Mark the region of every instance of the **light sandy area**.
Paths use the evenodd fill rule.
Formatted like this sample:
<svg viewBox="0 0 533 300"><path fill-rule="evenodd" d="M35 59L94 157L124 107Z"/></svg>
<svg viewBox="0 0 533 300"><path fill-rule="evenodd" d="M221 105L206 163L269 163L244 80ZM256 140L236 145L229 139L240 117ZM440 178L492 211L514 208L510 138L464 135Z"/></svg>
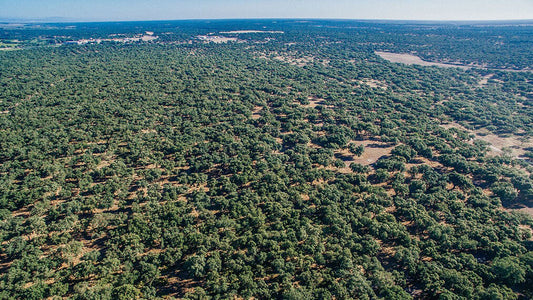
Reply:
<svg viewBox="0 0 533 300"><path fill-rule="evenodd" d="M478 83L479 86L482 87L487 84L488 84L488 80L492 78L495 74L489 74L487 75L482 77L482 78Z"/></svg>
<svg viewBox="0 0 533 300"><path fill-rule="evenodd" d="M267 53L261 52L255 52L258 58L270 60L276 60L288 63L296 66L303 67L311 63L319 63L327 67L330 61L326 59L321 59L311 56L305 56L307 55L302 56L295 52L289 52L284 53L274 52Z"/></svg>
<svg viewBox="0 0 533 300"><path fill-rule="evenodd" d="M261 118L261 112L263 108L262 106L255 106L253 110L252 111L252 119L256 120L257 119Z"/></svg>
<svg viewBox="0 0 533 300"><path fill-rule="evenodd" d="M211 42L216 43L224 43L237 41L238 39L233 37L215 36L211 36L201 35L196 37L199 39L207 43Z"/></svg>
<svg viewBox="0 0 533 300"><path fill-rule="evenodd" d="M145 35L141 37L141 40L144 41L150 41L154 40L158 38L157 36L153 36L153 32L152 35Z"/></svg>
<svg viewBox="0 0 533 300"><path fill-rule="evenodd" d="M320 105L330 108L334 106L330 105L328 105L325 103L325 99L316 97L314 96L310 96L306 99L310 102L308 104L304 104L300 105L303 107L310 108L315 108Z"/></svg>
<svg viewBox="0 0 533 300"><path fill-rule="evenodd" d="M475 135L475 139L478 139L486 142L490 144L489 147L490 150L488 154L493 156L498 155L504 154L506 148L509 152L514 158L519 158L526 153L525 149L533 147L533 140L516 135L499 136L490 132L486 129L474 130L470 130L459 124L454 122L451 122L447 124L442 124L441 126L447 129L451 128L455 128L466 131Z"/></svg>
<svg viewBox="0 0 533 300"><path fill-rule="evenodd" d="M251 30L238 30L234 31L224 31L219 33L224 34L238 34L255 33L276 33L281 34L285 32L281 31L269 31Z"/></svg>
<svg viewBox="0 0 533 300"><path fill-rule="evenodd" d="M360 80L356 80L359 84L363 84L373 88L377 88L386 89L388 88L388 85L384 82L382 81L369 78L367 78Z"/></svg>
<svg viewBox="0 0 533 300"><path fill-rule="evenodd" d="M313 62L314 58L309 56L306 56L298 58L289 56L278 55L278 56L273 57L273 59L289 63L289 64L294 65L301 67L305 66L309 63Z"/></svg>
<svg viewBox="0 0 533 300"><path fill-rule="evenodd" d="M359 157L353 154L347 149L341 149L335 151L336 157L339 158L345 162L346 168L349 168L350 163L357 163L363 165L370 165L376 162L382 157L390 155L391 152L394 147L387 144L379 141L366 140L364 141L352 141L350 142L358 146L363 144L364 148L363 154Z"/></svg>
<svg viewBox="0 0 533 300"><path fill-rule="evenodd" d="M422 60L421 58L415 55L404 53L400 53L382 52L376 51L375 53L384 59L394 63L401 63L409 65L433 66L451 68L470 69L472 67L466 66L441 63L430 62Z"/></svg>
<svg viewBox="0 0 533 300"><path fill-rule="evenodd" d="M152 41L158 39L158 36L148 35L138 35L135 37L116 37L105 39L96 39L92 38L88 39L80 39L80 40L73 42L78 44L78 45L91 44L99 44L102 42L118 42L125 43L132 42L145 41L143 42ZM117 34L112 34L114 35L109 35L112 36L117 36Z"/></svg>
<svg viewBox="0 0 533 300"><path fill-rule="evenodd" d="M521 207L506 209L508 211L515 211L524 213L532 217L533 217L533 208L531 207L523 206ZM531 231L531 228L528 229Z"/></svg>

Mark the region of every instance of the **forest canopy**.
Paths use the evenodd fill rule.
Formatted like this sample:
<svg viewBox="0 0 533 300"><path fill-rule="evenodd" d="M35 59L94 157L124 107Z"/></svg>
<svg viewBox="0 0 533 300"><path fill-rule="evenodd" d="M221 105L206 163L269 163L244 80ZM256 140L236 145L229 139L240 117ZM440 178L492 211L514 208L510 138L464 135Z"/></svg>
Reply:
<svg viewBox="0 0 533 300"><path fill-rule="evenodd" d="M0 285L0 299L72 298L77 299L152 299L165 298L206 299L248 298L269 299L527 299L533 298L533 246L531 208L533 200L533 90L532 57L533 27L519 23L501 24L408 23L351 21L285 20L224 21L197 21L0 25ZM453 64L464 68L413 65L389 62L375 52L414 54L427 61Z"/></svg>

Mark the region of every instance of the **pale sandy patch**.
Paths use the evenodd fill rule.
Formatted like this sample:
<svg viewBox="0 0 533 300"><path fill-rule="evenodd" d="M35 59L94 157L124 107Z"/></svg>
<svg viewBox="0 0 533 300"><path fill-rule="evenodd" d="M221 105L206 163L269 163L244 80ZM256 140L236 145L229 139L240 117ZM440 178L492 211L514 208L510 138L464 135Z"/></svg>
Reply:
<svg viewBox="0 0 533 300"><path fill-rule="evenodd" d="M533 147L533 140L530 138L526 138L511 134L506 136L499 136L485 129L475 130L470 130L459 124L454 122L450 122L446 124L441 124L440 126L447 129L455 128L474 134L475 138L490 143L489 148L490 150L489 155L499 155L504 154L505 150L510 151L512 157L519 158L526 153L525 149Z"/></svg>
<svg viewBox="0 0 533 300"><path fill-rule="evenodd" d="M269 33L282 34L285 32L283 31L270 31L252 30L237 30L233 31L224 31L219 33L224 34L238 34L255 33Z"/></svg>
<svg viewBox="0 0 533 300"><path fill-rule="evenodd" d="M253 110L252 111L252 119L254 119L255 120L260 118L261 116L260 112L262 111L263 107L261 106L255 106Z"/></svg>
<svg viewBox="0 0 533 300"><path fill-rule="evenodd" d="M451 68L470 69L472 67L462 65L458 65L441 63L430 62L422 60L421 58L415 55L411 54L404 53L400 53L382 52L376 51L375 54L376 54L384 59L394 63L401 63L409 65L433 66Z"/></svg>
<svg viewBox="0 0 533 300"><path fill-rule="evenodd" d="M386 143L378 141L367 140L365 141L353 141L349 142L358 146L363 144L364 148L364 151L362 155L358 157L350 152L348 149L339 149L334 151L335 155L340 159L344 161L345 167L349 169L350 163L357 163L363 165L370 165L374 163L384 156L389 156L394 146L390 146Z"/></svg>
<svg viewBox="0 0 533 300"><path fill-rule="evenodd" d="M379 80L367 78L364 79L355 81L359 83L359 84L363 84L373 88L379 88L384 89L384 90L388 88L388 85L384 82Z"/></svg>
<svg viewBox="0 0 533 300"><path fill-rule="evenodd" d="M197 36L198 39L207 43L211 42L216 43L222 43L233 42L238 41L238 39L234 37L214 36L201 35Z"/></svg>
<svg viewBox="0 0 533 300"><path fill-rule="evenodd" d="M153 32L152 34L142 36L141 39L143 41L150 41L154 40L158 38L157 36L153 36Z"/></svg>
<svg viewBox="0 0 533 300"><path fill-rule="evenodd" d="M501 209L508 212L520 212L528 215L532 217L533 217L533 207L529 207L525 205L521 204L520 204L515 207L511 207L507 208L502 207ZM531 230L531 227L522 225L520 225L521 227L522 228Z"/></svg>
<svg viewBox="0 0 533 300"><path fill-rule="evenodd" d="M288 63L296 66L303 67L311 63L319 63L326 66L331 62L327 59L321 59L313 56L305 55L303 56L295 52L291 51L283 53L280 53L276 51L273 51L269 53L259 52L255 52L256 57L269 60L276 60Z"/></svg>
<svg viewBox="0 0 533 300"><path fill-rule="evenodd" d="M302 107L311 108L316 108L317 106L322 105L326 106L324 101L325 101L324 99L315 97L313 96L309 96L307 99L309 103L301 105Z"/></svg>
<svg viewBox="0 0 533 300"><path fill-rule="evenodd" d="M488 82L488 80L494 76L496 74L489 74L484 76L483 76L481 80L478 83L479 86L481 87L485 86Z"/></svg>
<svg viewBox="0 0 533 300"><path fill-rule="evenodd" d="M309 56L300 57L300 58L293 57L287 56L279 55L274 57L273 58L273 59L289 63L289 64L301 67L305 66L310 63L314 61L314 58Z"/></svg>

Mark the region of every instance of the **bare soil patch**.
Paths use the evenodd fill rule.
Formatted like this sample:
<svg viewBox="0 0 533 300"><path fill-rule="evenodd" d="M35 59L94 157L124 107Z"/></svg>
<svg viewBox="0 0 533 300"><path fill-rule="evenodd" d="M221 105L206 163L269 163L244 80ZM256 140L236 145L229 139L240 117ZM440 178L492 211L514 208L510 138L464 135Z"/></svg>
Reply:
<svg viewBox="0 0 533 300"><path fill-rule="evenodd" d="M113 36L113 38L99 38L79 39L81 40L66 42L69 43L77 43L78 45L91 44L99 44L103 42L120 42L124 43L144 41L145 42L152 41L158 39L158 36L150 35L146 34L144 35L140 34L135 36L136 37L117 37L120 35L116 34L112 34L109 36Z"/></svg>
<svg viewBox="0 0 533 300"><path fill-rule="evenodd" d="M315 96L311 96L307 98L307 99L309 103L301 105L302 107L311 108L315 108L320 105L327 107L331 107L331 105L327 105L325 102L325 99L316 97Z"/></svg>
<svg viewBox="0 0 533 300"><path fill-rule="evenodd" d="M237 30L233 31L224 31L219 33L224 34L238 34L255 33L277 33L282 34L285 32L283 31L270 31L252 30Z"/></svg>
<svg viewBox="0 0 533 300"><path fill-rule="evenodd" d="M359 157L353 154L347 149L341 149L334 151L336 157L339 158L345 162L345 166L349 169L349 165L352 163L357 163L363 165L370 165L374 163L384 156L388 156L391 152L394 147L388 144L383 142L370 140L364 141L350 141L358 146L363 144L364 150L363 154Z"/></svg>
<svg viewBox="0 0 533 300"><path fill-rule="evenodd" d="M357 82L360 84L363 84L373 88L377 88L386 89L388 88L388 86L385 82L378 80L367 78L365 79L364 79L356 81Z"/></svg>
<svg viewBox="0 0 533 300"><path fill-rule="evenodd" d="M154 40L158 38L157 36L153 36L153 32L152 35L145 35L141 37L141 40L144 41L150 41Z"/></svg>
<svg viewBox="0 0 533 300"><path fill-rule="evenodd" d="M234 37L214 36L200 35L196 37L198 38L198 39L205 42L206 43L212 42L215 43L221 43L234 42L238 41L238 39Z"/></svg>
<svg viewBox="0 0 533 300"><path fill-rule="evenodd" d="M508 212L519 212L524 213L532 217L533 217L533 207L529 207L523 204L519 204L521 205L518 205L506 208L501 208L504 210ZM527 227L530 231L532 229L528 227Z"/></svg>
<svg viewBox="0 0 533 300"><path fill-rule="evenodd" d="M469 69L472 67L462 65L458 65L442 63L430 62L422 60L421 58L415 55L406 53L400 53L382 52L376 51L375 54L376 54L384 59L394 63L401 63L409 65L433 66L449 68L454 68Z"/></svg>
<svg viewBox="0 0 533 300"><path fill-rule="evenodd" d="M302 56L295 52L290 52L292 51L282 53L276 52L278 51L274 51L269 53L260 52L256 52L258 58L270 60L276 60L288 63L296 66L303 67L311 63L319 63L325 66L329 65L329 60L325 59L321 59L313 56Z"/></svg>
<svg viewBox="0 0 533 300"><path fill-rule="evenodd" d="M484 129L474 130L470 130L459 124L454 122L451 122L447 124L442 124L441 126L447 129L451 128L455 128L466 131L472 133L476 136L475 138L489 143L490 152L487 154L494 156L504 154L507 150L514 158L520 158L526 153L525 149L533 147L533 140L525 138L517 135L499 136Z"/></svg>
<svg viewBox="0 0 533 300"><path fill-rule="evenodd" d="M496 74L489 74L484 76L483 76L481 80L478 83L479 87L483 87L483 86L487 85L489 79L493 77Z"/></svg>
<svg viewBox="0 0 533 300"><path fill-rule="evenodd" d="M306 56L298 58L294 57L278 55L279 56L275 56L273 59L289 63L289 64L294 65L301 67L305 66L310 63L314 61L315 60L311 57Z"/></svg>
<svg viewBox="0 0 533 300"><path fill-rule="evenodd" d="M260 112L262 111L263 107L261 106L255 106L252 112L252 119L254 119L255 120L260 118L261 116Z"/></svg>

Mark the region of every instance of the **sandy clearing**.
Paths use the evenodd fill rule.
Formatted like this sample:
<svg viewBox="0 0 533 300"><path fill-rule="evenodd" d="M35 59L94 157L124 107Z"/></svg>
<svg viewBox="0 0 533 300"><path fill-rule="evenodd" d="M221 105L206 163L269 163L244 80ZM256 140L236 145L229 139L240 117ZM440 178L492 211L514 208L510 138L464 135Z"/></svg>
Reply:
<svg viewBox="0 0 533 300"><path fill-rule="evenodd" d="M157 36L149 35L145 35L141 37L141 40L144 41L150 41L154 40L158 38Z"/></svg>
<svg viewBox="0 0 533 300"><path fill-rule="evenodd" d="M388 86L385 82L379 80L368 78L367 78L360 80L356 80L357 83L366 85L373 88L380 88L385 90L389 87Z"/></svg>
<svg viewBox="0 0 533 300"><path fill-rule="evenodd" d="M339 149L334 152L336 157L344 161L347 169L351 163L357 163L363 165L370 165L374 163L384 156L389 156L394 146L389 146L389 144L378 141L366 140L364 141L353 141L349 142L358 146L363 144L364 148L364 152L359 158L353 154L347 149Z"/></svg>
<svg viewBox="0 0 533 300"><path fill-rule="evenodd" d="M485 86L488 82L488 80L494 76L495 74L491 73L493 74L490 74L483 76L481 80L478 83L479 87L481 87Z"/></svg>
<svg viewBox="0 0 533 300"><path fill-rule="evenodd" d="M224 34L238 34L255 33L269 33L282 34L285 32L283 31L270 31L252 30L237 30L233 31L224 31L219 33Z"/></svg>
<svg viewBox="0 0 533 300"><path fill-rule="evenodd" d="M294 65L299 67L303 67L310 63L314 61L314 59L313 57L305 56L300 58L296 58L287 56L278 55L278 56L273 57L273 59L289 63L289 64Z"/></svg>
<svg viewBox="0 0 533 300"><path fill-rule="evenodd" d="M198 39L207 43L211 42L216 43L222 43L233 42L238 41L238 39L234 37L214 36L198 35L200 36L197 36Z"/></svg>
<svg viewBox="0 0 533 300"><path fill-rule="evenodd" d="M511 154L515 157L520 157L527 153L525 149L533 147L533 141L525 139L516 135L512 135L504 137L489 133L485 130L478 130L480 131L475 131L476 137L481 140L485 141L491 144L490 148L497 153L503 153L504 148L507 148L511 150Z"/></svg>
<svg viewBox="0 0 533 300"><path fill-rule="evenodd" d="M401 63L409 65L433 66L449 68L454 68L469 69L472 67L461 65L457 65L441 63L430 62L422 60L421 58L415 55L404 53L400 53L382 52L376 51L375 54L388 61L395 63Z"/></svg>
<svg viewBox="0 0 533 300"><path fill-rule="evenodd" d="M376 51L374 53L384 59L394 63L401 63L409 65L434 66L442 67L447 68L458 68L466 70L473 68L476 68L488 70L495 70L513 72L533 72L530 68L521 69L499 68L488 67L486 64L480 65L473 63L466 65L462 64L429 62L423 60L419 57L415 55L407 53L397 53Z"/></svg>
<svg viewBox="0 0 533 300"><path fill-rule="evenodd" d="M532 217L533 217L533 207L529 207L524 205L520 205L516 207L505 208L501 208L505 211L510 212L519 212L524 213ZM531 231L531 228L530 229Z"/></svg>
<svg viewBox="0 0 533 300"><path fill-rule="evenodd" d="M309 104L303 104L300 106L307 108L315 108L320 105L321 105L325 107L332 107L334 106L325 104L325 99L312 96L310 96L306 99L309 101Z"/></svg>
<svg viewBox="0 0 533 300"><path fill-rule="evenodd" d="M261 52L254 52L257 58L265 59L270 60L276 60L288 63L299 67L303 67L311 63L319 63L325 66L329 66L330 60L326 59L322 59L312 56L306 55L302 56L295 52L290 51L288 52L282 53L275 51L273 51L269 53Z"/></svg>
<svg viewBox="0 0 533 300"><path fill-rule="evenodd" d="M288 63L296 66L303 67L311 63L319 63L326 66L331 62L327 59L320 59L316 57L306 55L302 56L297 53L293 52L280 53L275 51L268 53L260 52L256 52L258 58L270 60L276 60Z"/></svg>
<svg viewBox="0 0 533 300"><path fill-rule="evenodd" d="M253 110L252 111L252 119L256 120L260 118L261 118L261 116L260 112L262 111L263 107L261 106L255 106Z"/></svg>
<svg viewBox="0 0 533 300"><path fill-rule="evenodd" d="M82 39L75 41L70 41L65 43L75 43L79 45L92 44L99 44L103 42L119 42L124 43L144 41L145 42L152 41L158 39L158 36L148 35L138 35L135 37L124 37L102 38L93 39L95 38L83 39ZM117 34L112 34L109 36L117 36Z"/></svg>
<svg viewBox="0 0 533 300"><path fill-rule="evenodd" d="M454 122L450 122L446 124L441 124L440 126L447 129L455 128L474 134L475 138L489 143L491 145L489 146L490 152L487 154L493 156L504 154L504 149L509 149L512 156L516 158L520 158L522 156L526 153L525 149L533 147L533 140L525 138L515 135L503 136L499 136L490 132L486 129L474 130L470 130L459 124Z"/></svg>
<svg viewBox="0 0 533 300"><path fill-rule="evenodd" d="M408 170L414 166L418 166L422 164L427 165L433 168L438 169L446 169L446 167L439 162L437 161L431 160L421 156L417 156L408 163L406 163L406 170Z"/></svg>

